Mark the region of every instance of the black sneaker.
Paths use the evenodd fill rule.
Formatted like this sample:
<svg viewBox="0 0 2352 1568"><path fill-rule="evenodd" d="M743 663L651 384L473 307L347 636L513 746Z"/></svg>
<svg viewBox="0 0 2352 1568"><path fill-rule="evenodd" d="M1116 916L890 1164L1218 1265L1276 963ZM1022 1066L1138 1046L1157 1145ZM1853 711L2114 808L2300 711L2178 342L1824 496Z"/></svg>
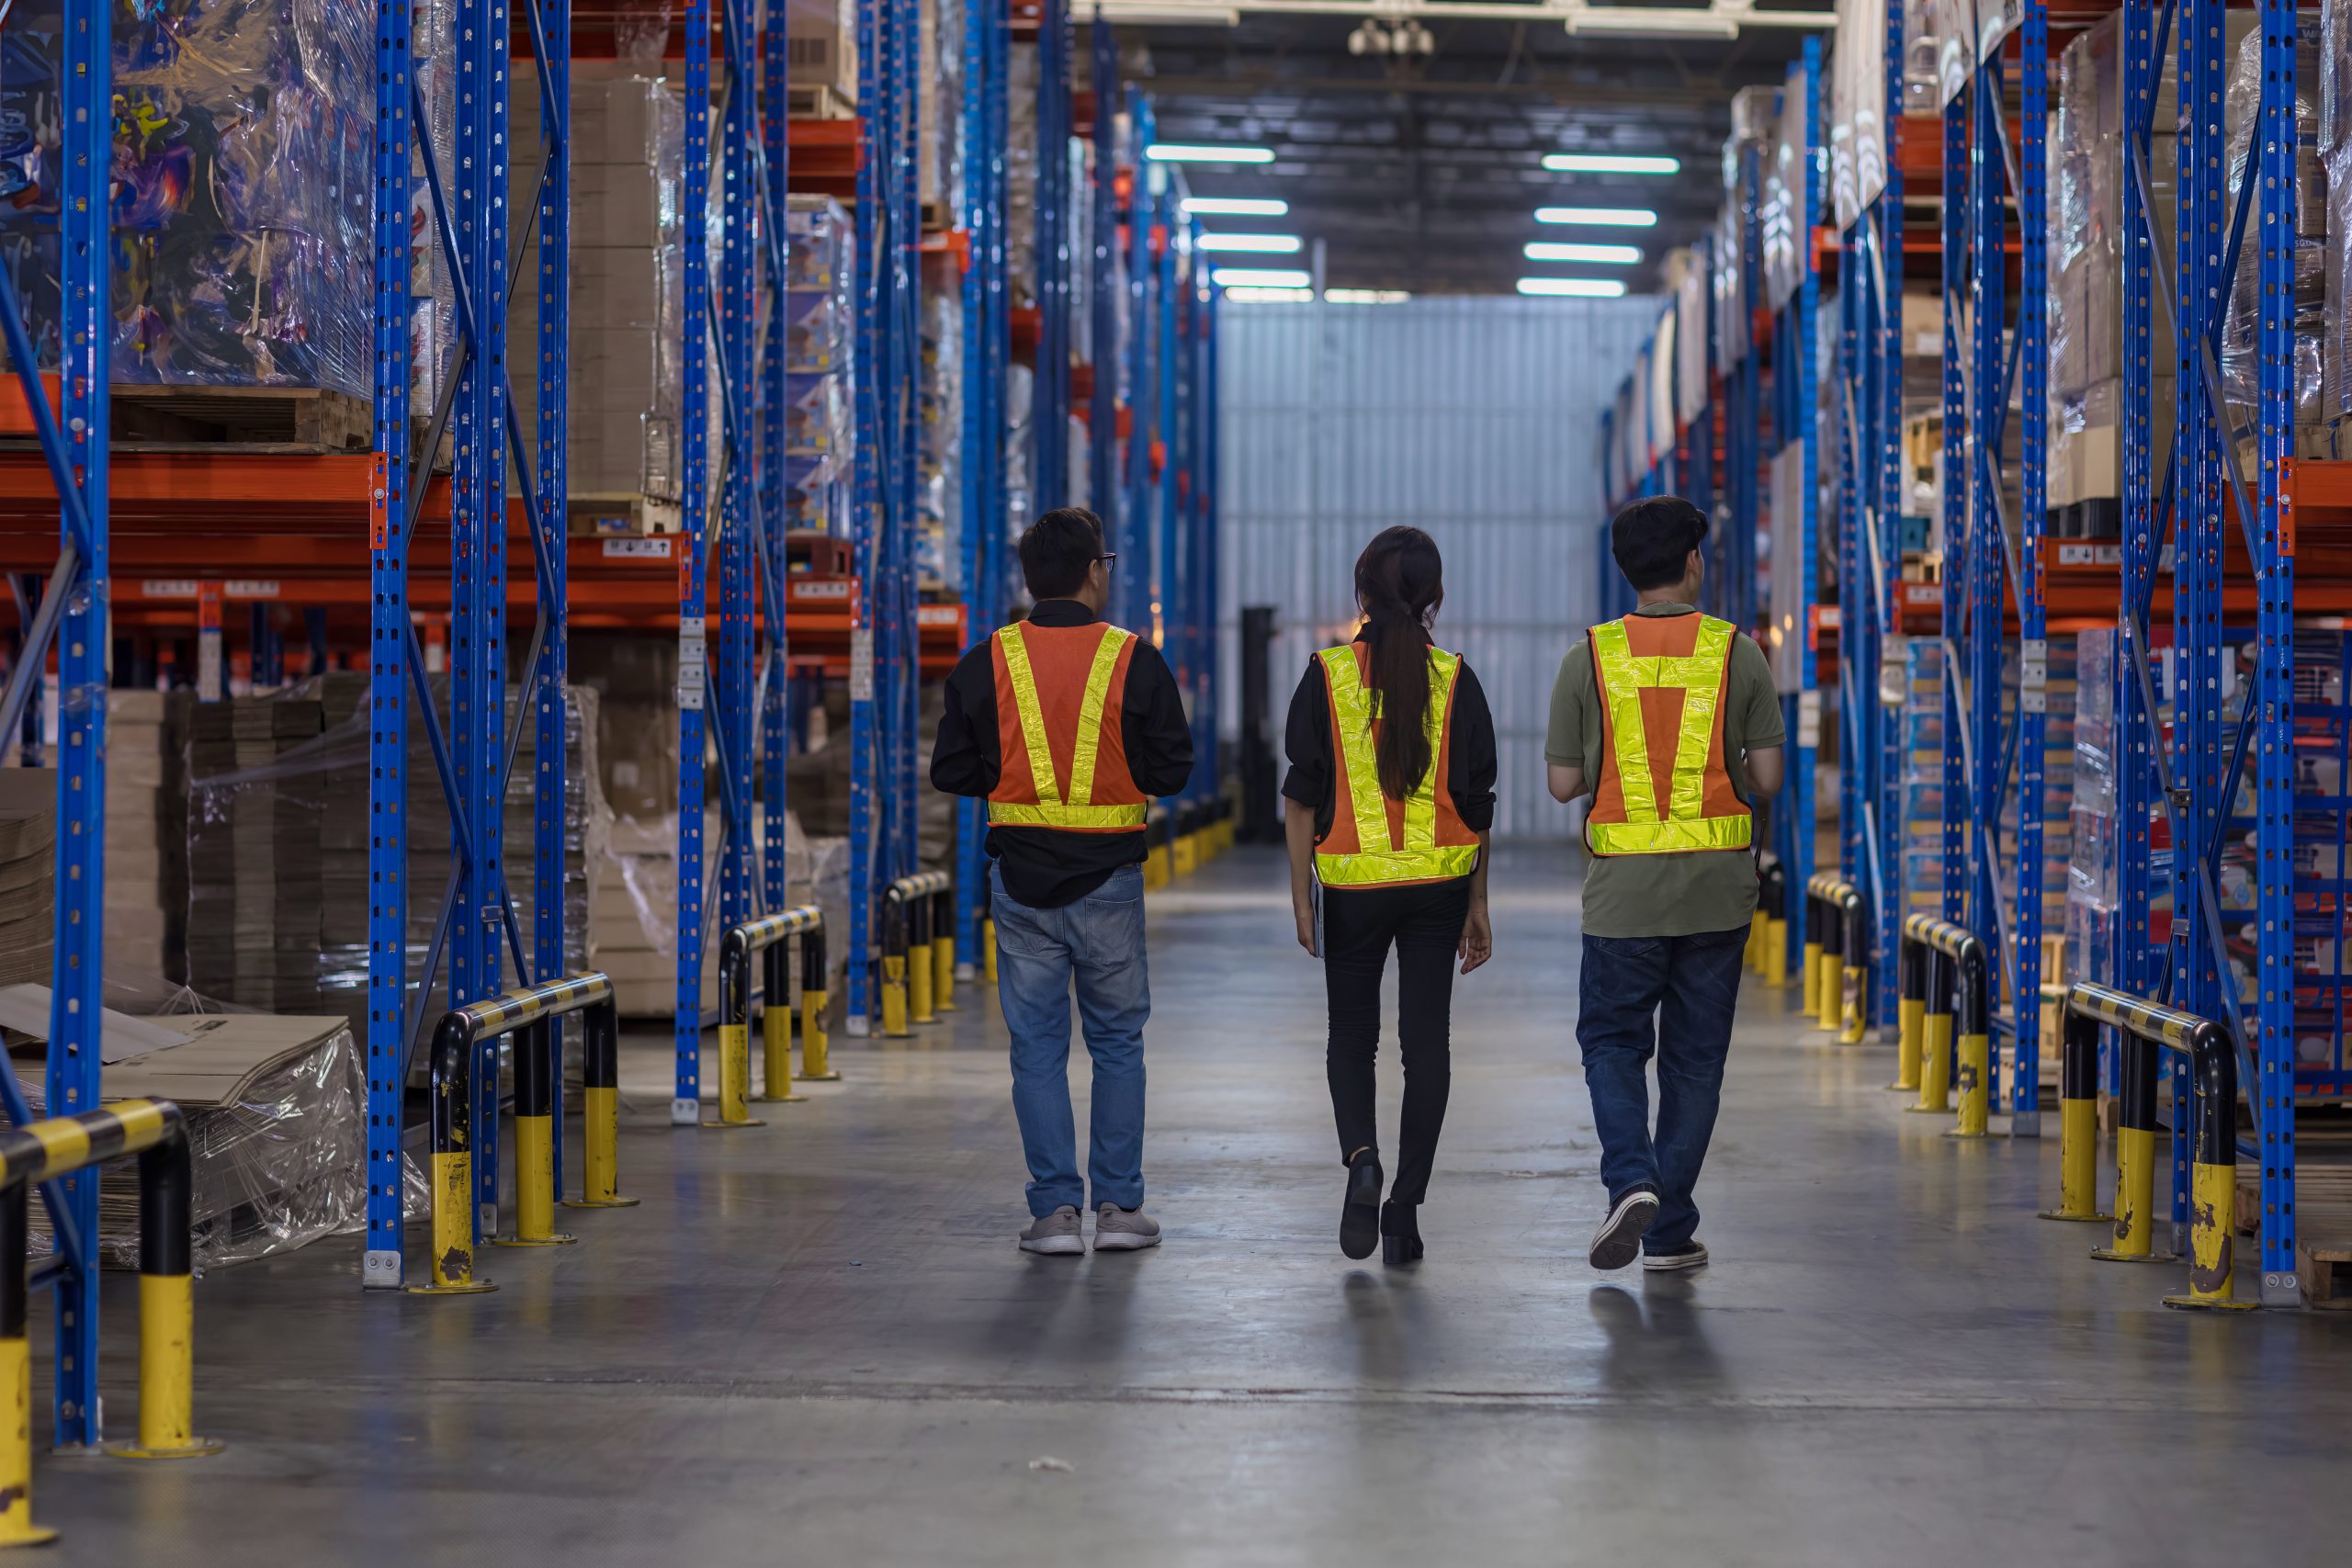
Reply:
<svg viewBox="0 0 2352 1568"><path fill-rule="evenodd" d="M1659 1201L1655 1191L1646 1186L1632 1190L1616 1202L1593 1236L1589 1252L1589 1262L1596 1269L1613 1270L1632 1265L1639 1252L1641 1238L1656 1217Z"/></svg>
<svg viewBox="0 0 2352 1568"><path fill-rule="evenodd" d="M1671 1250L1645 1254L1641 1261L1645 1271L1672 1271L1691 1269L1705 1267L1709 1261L1708 1250L1702 1243L1693 1239Z"/></svg>
<svg viewBox="0 0 2352 1568"><path fill-rule="evenodd" d="M1340 1231L1341 1249L1349 1258L1360 1259L1369 1257L1379 1242L1379 1219L1384 1177L1378 1157L1368 1150L1360 1153L1349 1166Z"/></svg>

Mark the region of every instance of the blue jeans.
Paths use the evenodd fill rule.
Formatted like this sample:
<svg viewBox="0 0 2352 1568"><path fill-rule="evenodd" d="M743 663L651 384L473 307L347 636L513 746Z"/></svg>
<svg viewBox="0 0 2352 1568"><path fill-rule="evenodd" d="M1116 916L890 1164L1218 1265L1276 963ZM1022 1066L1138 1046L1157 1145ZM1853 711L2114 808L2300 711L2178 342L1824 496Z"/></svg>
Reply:
<svg viewBox="0 0 2352 1568"><path fill-rule="evenodd" d="M1744 927L1729 931L1656 938L1584 937L1577 1036L1602 1153L1601 1172L1611 1206L1635 1188L1649 1187L1658 1197L1660 1207L1643 1244L1649 1253L1670 1252L1692 1239L1700 1218L1692 1198L1716 1117L1748 931ZM1654 1134L1649 1122L1645 1070L1654 1053L1658 1058L1659 1106Z"/></svg>
<svg viewBox="0 0 2352 1568"><path fill-rule="evenodd" d="M1025 1191L1033 1216L1045 1216L1064 1204L1083 1209L1108 1201L1126 1210L1141 1207L1144 1192L1141 1168L1146 1086L1142 1031L1149 1013L1141 868L1117 870L1098 890L1066 907L1040 910L1010 898L991 868L1001 1008L1010 1031L1013 1102L1031 1178ZM1073 987L1093 1068L1089 1168L1092 1204L1076 1167L1074 1121L1068 1079L1070 1026L1069 1005Z"/></svg>

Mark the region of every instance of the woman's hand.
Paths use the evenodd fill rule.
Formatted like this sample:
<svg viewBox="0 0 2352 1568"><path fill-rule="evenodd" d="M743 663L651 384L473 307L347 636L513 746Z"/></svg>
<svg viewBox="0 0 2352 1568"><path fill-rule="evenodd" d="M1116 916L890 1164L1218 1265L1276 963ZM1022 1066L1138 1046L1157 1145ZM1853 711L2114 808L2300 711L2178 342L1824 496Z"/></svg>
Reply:
<svg viewBox="0 0 2352 1568"><path fill-rule="evenodd" d="M1459 942L1460 972L1464 976L1482 965L1490 958L1492 951L1492 934L1486 900L1481 897L1473 899Z"/></svg>
<svg viewBox="0 0 2352 1568"><path fill-rule="evenodd" d="M1317 951L1314 912L1310 902L1294 897L1294 907L1296 938L1301 948L1312 956Z"/></svg>

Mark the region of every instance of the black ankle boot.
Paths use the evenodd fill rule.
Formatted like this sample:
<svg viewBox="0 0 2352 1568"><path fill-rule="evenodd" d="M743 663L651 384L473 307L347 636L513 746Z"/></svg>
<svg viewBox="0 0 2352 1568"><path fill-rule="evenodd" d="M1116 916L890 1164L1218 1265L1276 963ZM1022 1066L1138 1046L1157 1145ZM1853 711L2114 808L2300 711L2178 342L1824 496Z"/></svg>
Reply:
<svg viewBox="0 0 2352 1568"><path fill-rule="evenodd" d="M1381 1206L1379 1224L1385 1262L1391 1265L1421 1260L1424 1255L1423 1242L1418 1228L1418 1205L1402 1203L1391 1201Z"/></svg>
<svg viewBox="0 0 2352 1568"><path fill-rule="evenodd" d="M1384 1176L1377 1156L1368 1149L1361 1151L1350 1161L1340 1229L1341 1249L1348 1258L1360 1259L1371 1256L1379 1232L1379 1210Z"/></svg>

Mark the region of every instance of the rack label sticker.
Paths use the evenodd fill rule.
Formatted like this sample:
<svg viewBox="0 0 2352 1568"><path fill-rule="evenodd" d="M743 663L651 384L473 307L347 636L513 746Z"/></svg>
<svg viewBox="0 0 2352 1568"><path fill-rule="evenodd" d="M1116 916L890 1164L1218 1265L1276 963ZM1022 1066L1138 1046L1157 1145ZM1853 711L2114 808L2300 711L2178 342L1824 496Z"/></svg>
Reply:
<svg viewBox="0 0 2352 1568"><path fill-rule="evenodd" d="M790 599L810 601L846 601L851 597L852 582L845 579L821 579L810 581L793 581L787 591Z"/></svg>
<svg viewBox="0 0 2352 1568"><path fill-rule="evenodd" d="M198 597L198 583L189 580L147 580L140 584L141 596L147 599L192 599Z"/></svg>
<svg viewBox="0 0 2352 1568"><path fill-rule="evenodd" d="M704 708L707 680L705 617L682 615L680 619L679 646L678 702L682 710L700 711Z"/></svg>
<svg viewBox="0 0 2352 1568"><path fill-rule="evenodd" d="M850 694L852 702L873 702L875 694L873 634L870 626L853 627L851 636Z"/></svg>
<svg viewBox="0 0 2352 1568"><path fill-rule="evenodd" d="M671 540L666 537L605 538L602 542L602 556L606 558L647 558L668 559L671 556Z"/></svg>
<svg viewBox="0 0 2352 1568"><path fill-rule="evenodd" d="M1820 740L1821 718L1821 694L1817 689L1802 691L1798 694L1797 717L1797 745L1803 748L1817 748Z"/></svg>
<svg viewBox="0 0 2352 1568"><path fill-rule="evenodd" d="M962 607L952 604L927 604L917 607L917 623L919 626L952 627L960 624Z"/></svg>
<svg viewBox="0 0 2352 1568"><path fill-rule="evenodd" d="M2019 697L2021 712L2047 713L2047 639L2021 639L2020 649Z"/></svg>
<svg viewBox="0 0 2352 1568"><path fill-rule="evenodd" d="M279 595L279 583L274 580L227 580L222 585L224 597L248 599L277 599Z"/></svg>
<svg viewBox="0 0 2352 1568"><path fill-rule="evenodd" d="M2058 564L2062 566L2114 566L2120 568L2122 562L2122 549L2120 544L2112 545L2062 541L2057 546Z"/></svg>

